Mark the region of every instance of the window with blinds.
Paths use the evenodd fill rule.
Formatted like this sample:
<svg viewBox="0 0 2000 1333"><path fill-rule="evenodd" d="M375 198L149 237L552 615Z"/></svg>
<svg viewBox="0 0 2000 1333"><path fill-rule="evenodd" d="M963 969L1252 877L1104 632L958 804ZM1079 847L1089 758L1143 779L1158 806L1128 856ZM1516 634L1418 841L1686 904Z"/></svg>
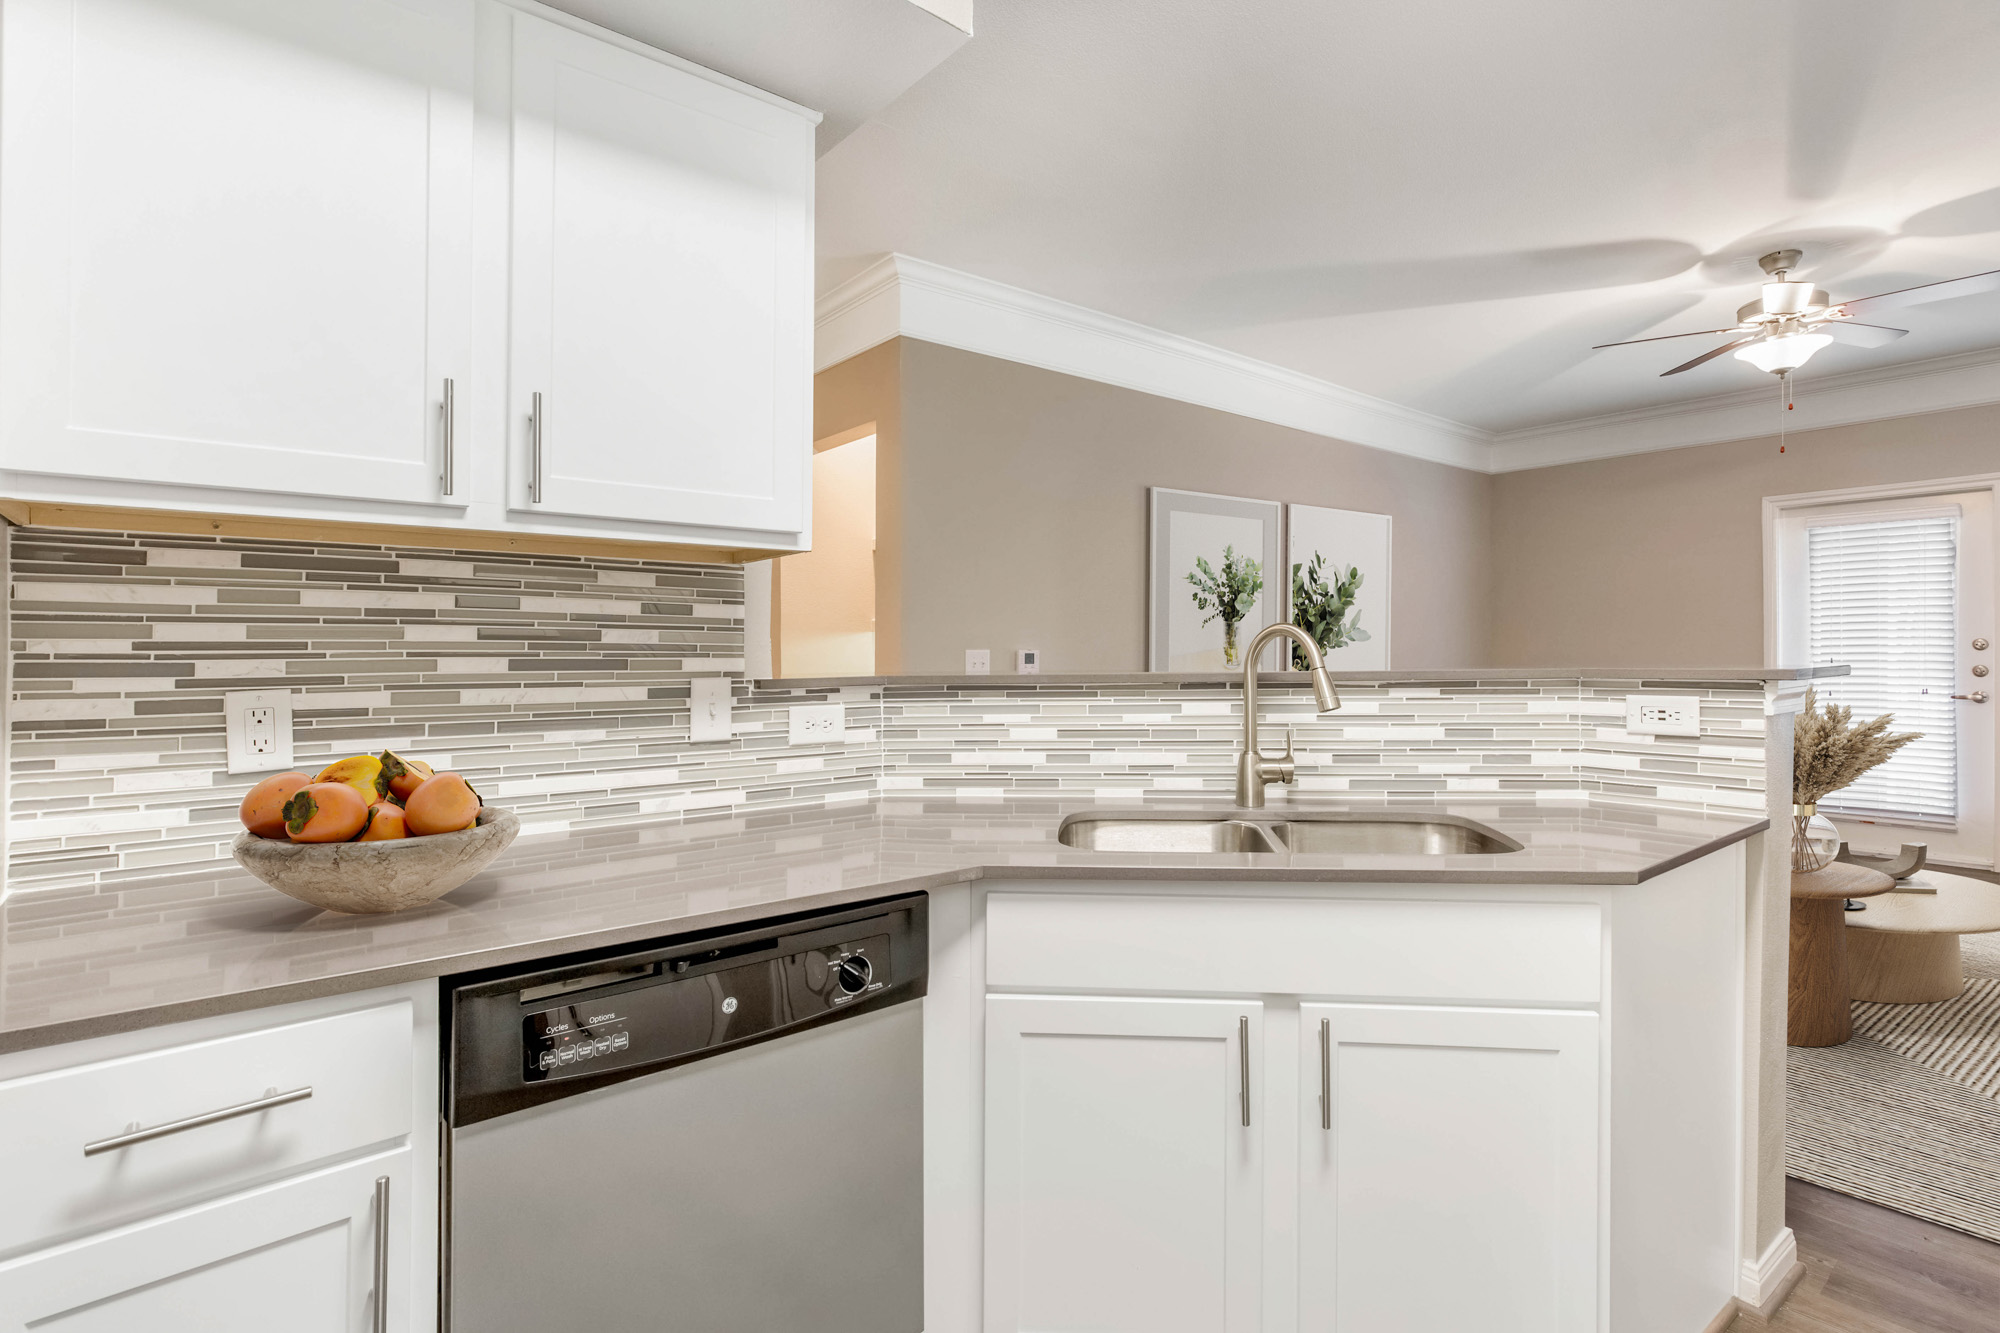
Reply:
<svg viewBox="0 0 2000 1333"><path fill-rule="evenodd" d="M1860 721L1891 713L1896 732L1919 731L1924 735L1851 786L1828 797L1821 805L1828 813L1954 827L1959 807L1955 704L1951 700L1955 671L1958 516L1941 513L1806 528L1810 661L1815 665L1848 664L1851 675L1816 682L1820 699L1851 707Z"/></svg>

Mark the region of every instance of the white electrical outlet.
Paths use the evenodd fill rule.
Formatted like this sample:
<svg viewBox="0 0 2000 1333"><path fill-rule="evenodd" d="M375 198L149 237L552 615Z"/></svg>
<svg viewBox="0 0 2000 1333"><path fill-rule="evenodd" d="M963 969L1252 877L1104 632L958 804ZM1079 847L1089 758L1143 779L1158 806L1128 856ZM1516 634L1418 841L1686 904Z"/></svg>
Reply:
<svg viewBox="0 0 2000 1333"><path fill-rule="evenodd" d="M1626 730L1631 734L1691 737L1700 736L1700 698L1692 696L1641 695L1628 695Z"/></svg>
<svg viewBox="0 0 2000 1333"><path fill-rule="evenodd" d="M690 681L690 742L699 743L730 740L733 736L733 698L730 678L723 676L694 677Z"/></svg>
<svg viewBox="0 0 2000 1333"><path fill-rule="evenodd" d="M965 653L965 673L969 675L983 675L990 674L990 649L967 649Z"/></svg>
<svg viewBox="0 0 2000 1333"><path fill-rule="evenodd" d="M292 727L292 693L288 691L235 691L224 693L227 769L230 774L288 770L294 763Z"/></svg>
<svg viewBox="0 0 2000 1333"><path fill-rule="evenodd" d="M792 745L813 744L839 744L845 742L845 729L844 705L836 703L827 705L795 706L789 710L789 738Z"/></svg>
<svg viewBox="0 0 2000 1333"><path fill-rule="evenodd" d="M1016 674L1040 674L1040 655L1038 649L1019 649L1016 655Z"/></svg>

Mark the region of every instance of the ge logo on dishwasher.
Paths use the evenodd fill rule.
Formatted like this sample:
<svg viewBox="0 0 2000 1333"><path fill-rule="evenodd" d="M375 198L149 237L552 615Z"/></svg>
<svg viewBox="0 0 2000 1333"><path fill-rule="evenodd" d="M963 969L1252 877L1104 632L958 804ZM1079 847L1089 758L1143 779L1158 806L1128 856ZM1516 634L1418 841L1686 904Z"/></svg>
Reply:
<svg viewBox="0 0 2000 1333"><path fill-rule="evenodd" d="M731 996L724 999L721 1006L722 1012L726 1015L735 1013L738 1008L738 1001L735 997Z"/></svg>

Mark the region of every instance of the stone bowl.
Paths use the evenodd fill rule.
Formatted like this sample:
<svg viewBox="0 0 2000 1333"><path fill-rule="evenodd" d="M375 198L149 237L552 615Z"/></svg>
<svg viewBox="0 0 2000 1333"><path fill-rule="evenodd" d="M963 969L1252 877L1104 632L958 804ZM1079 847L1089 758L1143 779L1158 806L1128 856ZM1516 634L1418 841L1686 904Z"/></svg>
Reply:
<svg viewBox="0 0 2000 1333"><path fill-rule="evenodd" d="M374 914L394 912L426 904L457 888L487 866L516 838L520 828L518 818L509 811L487 807L482 810L474 827L459 832L364 843L295 843L263 838L246 831L238 836L231 849L236 860L268 886L312 906L343 913Z"/></svg>

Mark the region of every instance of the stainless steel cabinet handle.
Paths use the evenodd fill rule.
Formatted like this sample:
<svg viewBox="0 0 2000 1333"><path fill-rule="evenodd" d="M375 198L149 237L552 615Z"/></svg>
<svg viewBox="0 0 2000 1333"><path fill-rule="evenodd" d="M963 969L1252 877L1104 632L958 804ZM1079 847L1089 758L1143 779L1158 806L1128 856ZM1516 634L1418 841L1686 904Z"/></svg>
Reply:
<svg viewBox="0 0 2000 1333"><path fill-rule="evenodd" d="M1957 700L1965 700L1980 704L1986 703L1989 697L1986 691L1974 691L1969 694L1952 694L1951 698Z"/></svg>
<svg viewBox="0 0 2000 1333"><path fill-rule="evenodd" d="M440 488L444 496L451 496L454 490L455 400L455 388L453 378L444 378L441 404L441 438L442 444L441 455Z"/></svg>
<svg viewBox="0 0 2000 1333"><path fill-rule="evenodd" d="M540 503L542 499L543 447L544 421L543 394L538 391L532 394L531 416L530 420L531 470L529 485L529 498L531 503Z"/></svg>
<svg viewBox="0 0 2000 1333"><path fill-rule="evenodd" d="M1323 1130L1331 1130L1330 1025L1330 1020L1323 1018L1319 1026L1320 1080L1321 1121Z"/></svg>
<svg viewBox="0 0 2000 1333"><path fill-rule="evenodd" d="M1241 1124L1246 1127L1251 1124L1251 1093L1250 1089L1251 1069L1249 1046L1249 1021L1247 1016L1239 1016L1239 1042L1241 1089Z"/></svg>
<svg viewBox="0 0 2000 1333"><path fill-rule="evenodd" d="M383 1176L376 1179L374 1189L374 1217L375 1225L373 1269L374 1297L372 1333L388 1333L387 1281L389 1268L389 1233L390 1177Z"/></svg>
<svg viewBox="0 0 2000 1333"><path fill-rule="evenodd" d="M314 1094L311 1086L273 1094L251 1101L152 1127L137 1130L88 1143L83 1146L83 1155L88 1157L310 1098Z"/></svg>

